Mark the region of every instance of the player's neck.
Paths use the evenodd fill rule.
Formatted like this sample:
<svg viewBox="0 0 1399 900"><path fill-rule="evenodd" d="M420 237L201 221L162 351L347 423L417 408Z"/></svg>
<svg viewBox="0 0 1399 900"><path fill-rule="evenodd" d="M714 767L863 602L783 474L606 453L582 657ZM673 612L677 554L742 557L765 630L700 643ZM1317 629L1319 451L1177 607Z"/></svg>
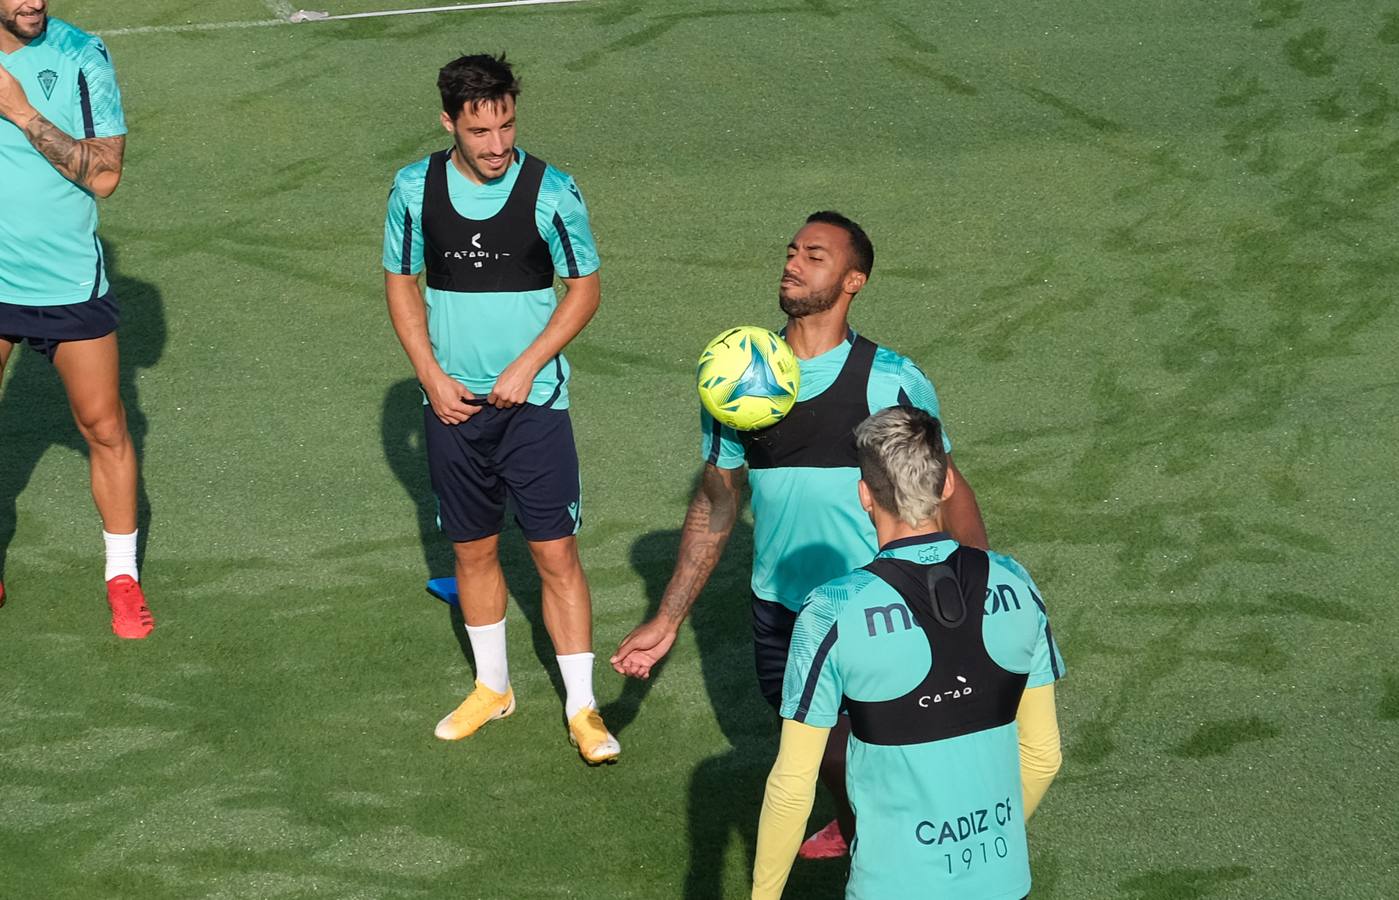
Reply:
<svg viewBox="0 0 1399 900"><path fill-rule="evenodd" d="M799 359L811 359L830 351L846 340L849 334L849 326L846 311L849 305L839 304L830 310L817 314L789 318L784 335L785 340Z"/></svg>
<svg viewBox="0 0 1399 900"><path fill-rule="evenodd" d="M941 512L935 513L933 517L921 521L915 525L910 525L894 514L883 510L876 506L871 515L876 531L878 545L882 548L893 542L907 538L936 533L944 529Z"/></svg>

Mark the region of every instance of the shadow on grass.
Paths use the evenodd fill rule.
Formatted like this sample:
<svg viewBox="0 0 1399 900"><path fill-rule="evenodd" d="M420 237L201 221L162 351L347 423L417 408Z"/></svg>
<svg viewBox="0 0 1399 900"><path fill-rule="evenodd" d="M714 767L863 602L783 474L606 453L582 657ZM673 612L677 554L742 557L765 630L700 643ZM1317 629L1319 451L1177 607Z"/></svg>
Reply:
<svg viewBox="0 0 1399 900"><path fill-rule="evenodd" d="M0 396L0 525L0 580L4 574L6 552L17 531L17 501L44 455L55 445L87 455L87 446L74 424L64 389L51 362L30 346L16 346L3 373L4 391ZM138 462L141 458L149 424L140 406L136 380L139 369L155 367L162 356L167 338L162 296L155 285L121 274L116 247L104 243L104 256L110 284L122 314L118 334L120 353L119 385ZM144 559L145 545L150 535L151 510L143 475L138 482L137 522L140 533L137 559ZM100 580L102 553L100 521L93 510L92 553L94 580Z"/></svg>
<svg viewBox="0 0 1399 900"><path fill-rule="evenodd" d="M776 755L780 722L758 692L754 670L749 567L752 556L752 528L740 518L721 561L693 609L689 620L698 646L702 679L719 726L730 747L700 763L691 775L686 815L690 849L683 897L687 900L713 900L724 896L725 862L735 841L742 847L750 872L755 852L758 820L767 776ZM631 545L631 566L644 581L648 602L647 619L655 614L676 560L680 537L678 529L646 533ZM847 860L813 862L797 861L785 895L818 900L835 900L843 895ZM626 678L622 696L603 713L608 722L631 723L654 680L664 677L664 662L649 682ZM815 820L826 821L832 816L823 792L819 790Z"/></svg>

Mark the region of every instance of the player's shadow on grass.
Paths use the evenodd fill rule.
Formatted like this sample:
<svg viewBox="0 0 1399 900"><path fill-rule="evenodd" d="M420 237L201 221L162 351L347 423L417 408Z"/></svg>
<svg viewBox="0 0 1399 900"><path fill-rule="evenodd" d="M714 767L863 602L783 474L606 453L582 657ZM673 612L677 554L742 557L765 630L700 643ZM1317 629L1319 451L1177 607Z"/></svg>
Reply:
<svg viewBox="0 0 1399 900"><path fill-rule="evenodd" d="M759 692L754 669L750 577L752 528L740 517L720 563L689 617L699 652L702 677L715 717L730 747L700 763L690 777L687 822L690 850L684 893L685 900L714 900L725 896L725 862L734 839L740 840L750 873L756 847L758 820L767 776L777 753L779 721ZM677 558L680 536L678 529L646 533L631 546L631 567L644 581L648 600L647 619L655 614ZM814 900L835 900L843 896L846 861L799 862L793 868L786 895ZM622 696L602 712L614 732L630 723L636 716L652 682L665 676L663 663L648 682L626 678ZM815 819L823 823L834 815L823 791L818 791ZM663 723L651 721L651 728L663 728Z"/></svg>
<svg viewBox="0 0 1399 900"><path fill-rule="evenodd" d="M15 347L3 376L3 391L0 395L0 580L4 574L7 551L17 532L17 501L45 454L54 446L70 449L87 457L87 446L74 424L63 387L54 366L38 352L24 345ZM117 247L104 242L104 255L110 284L119 304L121 318L118 334L120 354L119 384L138 461L142 459L148 424L140 405L137 378L138 371L156 366L167 342L162 296L156 285L122 274ZM143 474L138 483L138 559L144 559L145 545L151 533L151 509ZM98 525L93 524L91 552L82 559L90 564L95 581L101 578L102 545L98 539ZM20 598L25 587L7 584L7 594ZM96 521L96 510L89 513Z"/></svg>
<svg viewBox="0 0 1399 900"><path fill-rule="evenodd" d="M437 502L431 488L425 449L423 396L417 380L407 379L391 386L384 399L381 418L381 436L386 462L415 504L420 546L424 557L424 578L449 577L454 574L454 556L450 542L442 535L437 523ZM556 655L542 616L540 580L525 542L513 521L513 512L507 511L507 526L500 539L500 558L509 591L529 623L533 650L562 700L564 689L557 667ZM475 667L460 607L445 606L448 623L465 659ZM425 602L438 603L424 592L421 596Z"/></svg>

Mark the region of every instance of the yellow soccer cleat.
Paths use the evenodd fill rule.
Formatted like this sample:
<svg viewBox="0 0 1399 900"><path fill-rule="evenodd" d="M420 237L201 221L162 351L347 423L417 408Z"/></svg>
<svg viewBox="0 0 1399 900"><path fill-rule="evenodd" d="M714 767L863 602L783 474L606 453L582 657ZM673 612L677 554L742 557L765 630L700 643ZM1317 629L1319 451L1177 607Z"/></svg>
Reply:
<svg viewBox="0 0 1399 900"><path fill-rule="evenodd" d="M511 715L516 707L513 689L508 688L504 694L493 691L478 681L473 691L454 711L439 722L435 729L435 736L444 740L457 740L470 736L488 722Z"/></svg>
<svg viewBox="0 0 1399 900"><path fill-rule="evenodd" d="M568 722L570 743L577 747L582 758L591 765L597 765L616 762L620 754L620 745L616 738L608 731L597 709L591 705L580 710Z"/></svg>

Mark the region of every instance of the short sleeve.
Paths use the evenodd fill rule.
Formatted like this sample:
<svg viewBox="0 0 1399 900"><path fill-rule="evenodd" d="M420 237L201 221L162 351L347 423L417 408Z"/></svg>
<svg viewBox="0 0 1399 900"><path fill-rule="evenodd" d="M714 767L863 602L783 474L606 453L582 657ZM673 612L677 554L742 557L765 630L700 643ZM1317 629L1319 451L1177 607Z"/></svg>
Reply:
<svg viewBox="0 0 1399 900"><path fill-rule="evenodd" d="M938 398L931 382L919 367L911 360L904 358L899 370L899 390L898 401L900 405L914 406L941 420ZM943 431L944 451L950 453L952 450L952 444L944 426Z"/></svg>
<svg viewBox="0 0 1399 900"><path fill-rule="evenodd" d="M84 138L105 138L121 136L127 133L121 97L113 64L105 44L98 38L94 38L83 48L79 61L79 98L83 108Z"/></svg>
<svg viewBox="0 0 1399 900"><path fill-rule="evenodd" d="M411 167L398 173L389 196L384 231L383 264L386 271L403 275L416 275L424 269L423 241L421 217L423 186L423 177L414 177Z"/></svg>
<svg viewBox="0 0 1399 900"><path fill-rule="evenodd" d="M746 461L746 455L736 431L718 422L701 406L702 453L705 462L722 469L735 469L743 466Z"/></svg>
<svg viewBox="0 0 1399 900"><path fill-rule="evenodd" d="M600 265L596 243L591 230L587 207L575 182L570 176L559 173L562 178L555 206L544 234L548 244L556 273L562 278L575 278L584 277L597 271Z"/></svg>
<svg viewBox="0 0 1399 900"><path fill-rule="evenodd" d="M1027 689L1051 684L1064 676L1066 672L1066 666L1053 635L1045 605L1035 585L1027 580L1031 596L1037 608L1038 621L1036 637L1026 684Z"/></svg>
<svg viewBox="0 0 1399 900"><path fill-rule="evenodd" d="M783 697L780 714L784 718L815 727L832 727L837 723L844 695L844 686L838 663L838 628L833 604L818 587L808 598L795 622L783 685Z"/></svg>
<svg viewBox="0 0 1399 900"><path fill-rule="evenodd" d="M1031 655L1026 687L1033 688L1050 684L1063 677L1066 672L1066 666L1053 635L1044 601L1039 590L1026 569L1017 560L995 553L996 561L1007 569L1029 594L1035 608L1033 612L1035 632L1031 646Z"/></svg>

